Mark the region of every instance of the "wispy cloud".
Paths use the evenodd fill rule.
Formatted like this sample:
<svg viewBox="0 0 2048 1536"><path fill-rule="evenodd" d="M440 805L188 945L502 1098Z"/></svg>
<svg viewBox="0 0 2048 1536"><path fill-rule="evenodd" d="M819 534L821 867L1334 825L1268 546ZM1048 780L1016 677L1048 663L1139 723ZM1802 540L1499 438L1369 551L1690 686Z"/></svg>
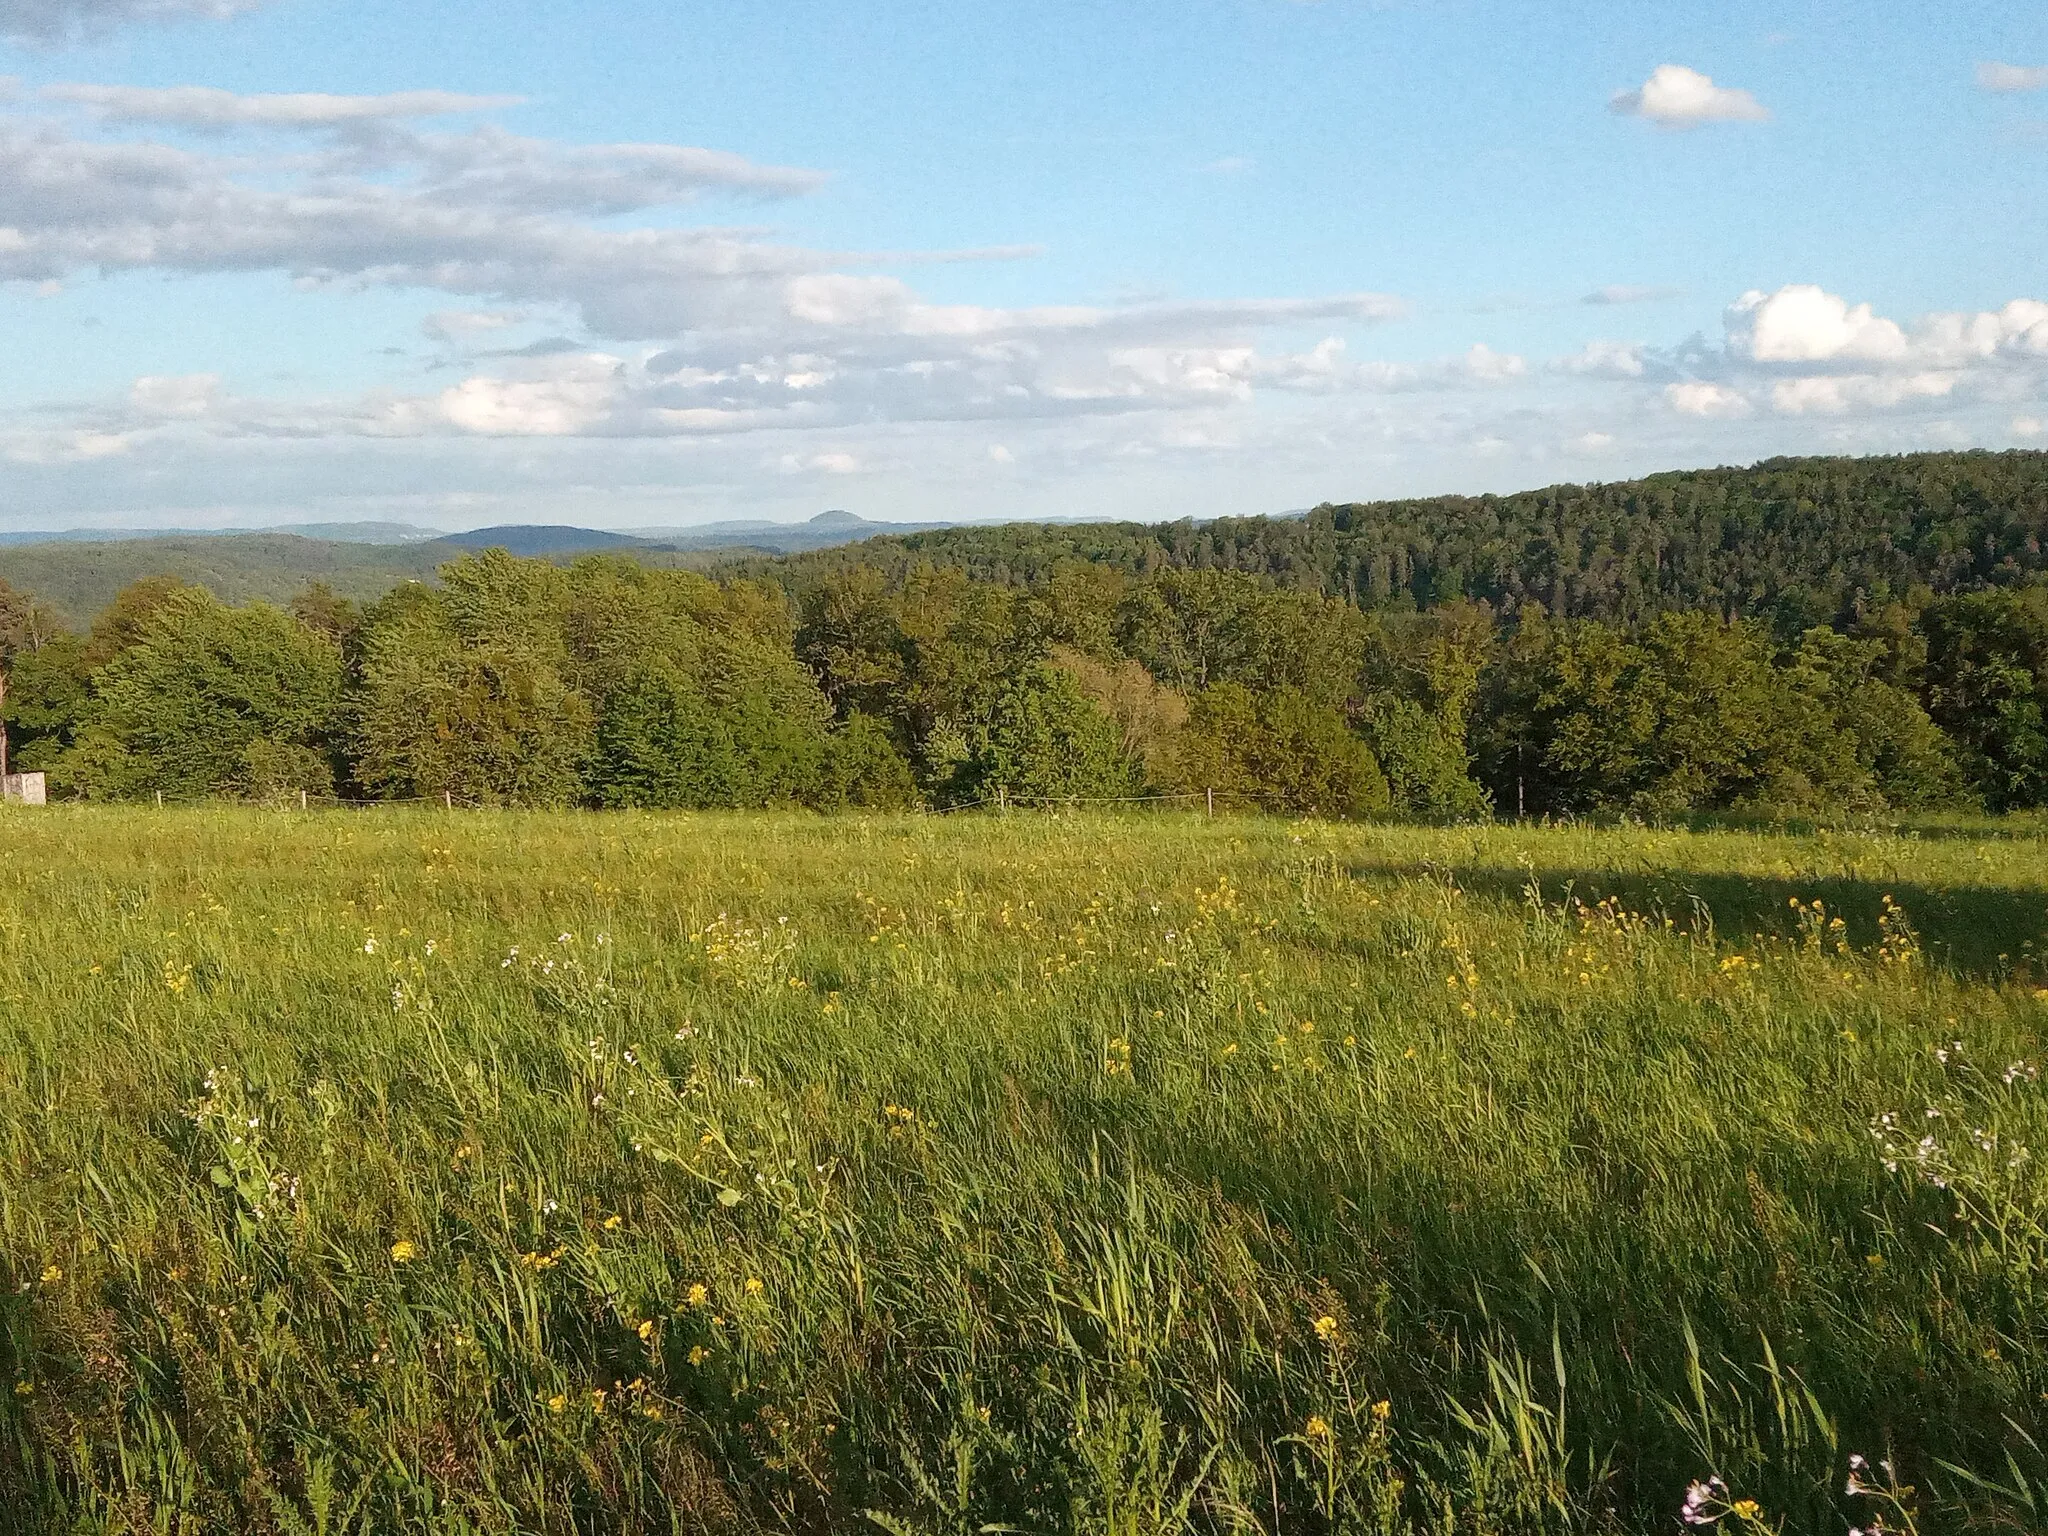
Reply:
<svg viewBox="0 0 2048 1536"><path fill-rule="evenodd" d="M0 36L33 44L50 45L99 36L125 24L141 22L166 22L196 19L223 19L257 7L265 0L0 0Z"/></svg>
<svg viewBox="0 0 2048 1536"><path fill-rule="evenodd" d="M2048 88L2048 66L2019 66L2008 63L1987 61L1977 64L1976 81L1983 90L1998 93L2021 93Z"/></svg>
<svg viewBox="0 0 2048 1536"><path fill-rule="evenodd" d="M1581 302L1590 306L1619 306L1666 301L1682 296L1683 290L1675 287L1644 285L1607 285L1585 295Z"/></svg>
<svg viewBox="0 0 2048 1536"><path fill-rule="evenodd" d="M154 88L82 83L61 83L44 87L38 94L46 101L85 107L99 120L210 129L237 127L304 128L482 112L521 105L525 98L513 95L471 95L431 90L368 95L343 95L319 93L243 94L203 87Z"/></svg>

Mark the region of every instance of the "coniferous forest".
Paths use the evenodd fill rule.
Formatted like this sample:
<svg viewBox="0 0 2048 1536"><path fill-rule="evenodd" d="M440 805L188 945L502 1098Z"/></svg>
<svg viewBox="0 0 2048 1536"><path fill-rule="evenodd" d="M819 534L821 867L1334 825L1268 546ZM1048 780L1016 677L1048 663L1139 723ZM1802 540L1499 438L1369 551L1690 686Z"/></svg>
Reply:
<svg viewBox="0 0 2048 1536"><path fill-rule="evenodd" d="M2048 804L2048 558L2048 454L1949 453L1874 459L1801 459L1503 496L1321 506L1306 515L1173 523L976 525L687 572L606 554L563 565L485 550L363 605L310 583L288 606L227 605L168 576L133 582L82 633L65 628L33 594L0 585L0 653L14 766L49 773L53 793L92 800L323 797L593 807L928 806L1212 796L1224 806L1333 817L2009 809Z"/></svg>

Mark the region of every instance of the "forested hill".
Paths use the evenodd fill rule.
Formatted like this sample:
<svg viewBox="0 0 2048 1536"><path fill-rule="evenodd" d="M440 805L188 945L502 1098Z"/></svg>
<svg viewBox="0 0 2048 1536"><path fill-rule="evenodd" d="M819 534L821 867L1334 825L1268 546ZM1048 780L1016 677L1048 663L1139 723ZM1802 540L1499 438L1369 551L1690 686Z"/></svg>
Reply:
<svg viewBox="0 0 2048 1536"><path fill-rule="evenodd" d="M2048 452L1966 452L1871 458L1778 458L1750 467L1674 472L1613 484L1561 485L1504 496L1459 496L1317 507L1305 516L1225 518L1206 522L972 526L887 538L780 559L738 562L734 568L804 591L826 575L858 564L879 568L895 579L917 562L959 566L981 579L1034 584L1060 562L1078 558L1141 574L1176 566L1262 574L1285 586L1342 598L1364 607L1428 607L1461 596L1513 610L1533 599L1558 616L1635 620L1662 610L1699 608L1769 619L1783 632L1841 620L1923 585L1941 593L2014 583L2048 568Z"/></svg>

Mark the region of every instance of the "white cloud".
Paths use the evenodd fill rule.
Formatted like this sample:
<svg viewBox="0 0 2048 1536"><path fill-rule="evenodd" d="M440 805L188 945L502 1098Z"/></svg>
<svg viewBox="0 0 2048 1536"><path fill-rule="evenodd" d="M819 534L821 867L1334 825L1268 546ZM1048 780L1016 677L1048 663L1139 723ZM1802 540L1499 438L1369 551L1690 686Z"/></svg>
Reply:
<svg viewBox="0 0 2048 1536"><path fill-rule="evenodd" d="M221 20L257 7L264 0L0 0L0 37L45 45L99 36L124 24L143 22L168 22L195 19Z"/></svg>
<svg viewBox="0 0 2048 1536"><path fill-rule="evenodd" d="M2034 438L2048 435L2048 423L2039 418L2028 416L2014 417L2011 423L2011 430L2014 435L2025 438Z"/></svg>
<svg viewBox="0 0 2048 1536"><path fill-rule="evenodd" d="M1769 294L1752 289L1726 311L1729 351L1746 361L1759 364L1816 364L1910 369L1949 368L1998 359L2048 359L2048 303L2031 299L2013 300L1997 311L1939 312L1923 317L1909 327L1875 314L1869 302L1855 305L1812 284L1793 284Z"/></svg>
<svg viewBox="0 0 2048 1536"><path fill-rule="evenodd" d="M1485 383L1503 383L1523 377L1527 371L1526 360L1519 355L1499 352L1483 343L1475 343L1462 358L1463 370L1470 379Z"/></svg>
<svg viewBox="0 0 2048 1536"><path fill-rule="evenodd" d="M1728 419L1747 415L1751 409L1750 401L1737 390L1708 381L1685 381L1667 385L1664 396L1671 409L1681 414L1709 419Z"/></svg>
<svg viewBox="0 0 2048 1536"><path fill-rule="evenodd" d="M785 474L807 474L850 475L862 472L866 466L855 453L837 450L804 454L788 454L781 457L777 464Z"/></svg>
<svg viewBox="0 0 2048 1536"><path fill-rule="evenodd" d="M1768 294L1756 289L1746 293L1728 310L1727 322L1731 346L1751 361L1767 363L1827 361L1832 359L1887 360L1902 358L1907 351L1905 335L1897 323L1874 316L1869 303L1854 306L1812 284L1792 284Z"/></svg>
<svg viewBox="0 0 2048 1536"><path fill-rule="evenodd" d="M2000 93L2019 93L2048 88L2048 66L2018 66L2007 63L1986 61L1978 64L1976 70L1977 83L1984 90Z"/></svg>
<svg viewBox="0 0 2048 1536"><path fill-rule="evenodd" d="M341 95L309 93L247 95L203 87L153 88L97 84L65 83L44 87L39 94L45 100L84 107L100 120L130 123L152 123L195 128L265 127L306 128L479 112L520 105L525 98L506 95L483 96L428 90L372 95Z"/></svg>
<svg viewBox="0 0 2048 1536"><path fill-rule="evenodd" d="M988 457L994 463L1008 465L1015 462L1015 456L1012 450L1003 444L990 444L987 450Z"/></svg>
<svg viewBox="0 0 2048 1536"><path fill-rule="evenodd" d="M1840 415L1861 409L1887 410L1909 401L1939 399L1949 396L1960 380L1956 373L1925 372L1908 374L1807 376L1778 382L1772 388L1772 406L1778 412L1791 415L1814 414Z"/></svg>
<svg viewBox="0 0 2048 1536"><path fill-rule="evenodd" d="M431 339L447 343L457 343L522 322L527 317L524 311L477 311L450 310L431 313L421 323L421 331Z"/></svg>
<svg viewBox="0 0 2048 1536"><path fill-rule="evenodd" d="M1558 360L1555 366L1564 372L1582 376L1612 379L1641 379L1647 371L1645 348L1639 344L1596 340L1588 343L1578 352Z"/></svg>
<svg viewBox="0 0 2048 1536"><path fill-rule="evenodd" d="M1771 114L1745 89L1717 86L1710 77L1686 67L1669 63L1658 66L1640 88L1615 93L1609 107L1618 114L1640 117L1666 127L1682 128L1713 122L1763 121Z"/></svg>
<svg viewBox="0 0 2048 1536"><path fill-rule="evenodd" d="M1596 430L1590 430L1570 439L1565 445L1566 451L1583 456L1595 456L1606 452L1614 446L1615 440L1612 434Z"/></svg>
<svg viewBox="0 0 2048 1536"><path fill-rule="evenodd" d="M1208 163L1202 168L1211 174L1224 175L1237 175L1249 172L1257 166L1254 157L1243 155L1229 155Z"/></svg>
<svg viewBox="0 0 2048 1536"><path fill-rule="evenodd" d="M205 415L213 405L220 381L218 374L205 373L182 376L145 376L136 379L130 389L130 401L138 413L147 416L170 418L193 418Z"/></svg>
<svg viewBox="0 0 2048 1536"><path fill-rule="evenodd" d="M443 392L437 404L444 419L464 431L497 436L559 436L577 434L602 422L620 391L619 359L599 353L567 360L541 377L520 379L479 376L469 378Z"/></svg>

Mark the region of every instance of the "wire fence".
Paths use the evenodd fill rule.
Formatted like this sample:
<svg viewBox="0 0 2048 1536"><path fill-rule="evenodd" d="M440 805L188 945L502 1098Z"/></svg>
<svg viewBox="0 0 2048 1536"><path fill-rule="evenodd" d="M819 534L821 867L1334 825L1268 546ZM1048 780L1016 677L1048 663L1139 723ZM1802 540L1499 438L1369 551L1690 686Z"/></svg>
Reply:
<svg viewBox="0 0 2048 1536"><path fill-rule="evenodd" d="M1003 791L966 800L904 808L911 811L941 815L983 810L1065 809L1093 806L1199 804L1208 811L1257 808L1257 800L1231 791L1204 790L1112 796L1076 796L1011 794ZM437 806L449 811L506 808L503 803L463 797L452 794L358 798L302 790L294 799L290 794L236 802L213 797L188 798L155 794L155 805L160 808L243 803L283 810L368 809L397 806ZM840 809L866 811L873 807L849 806ZM741 807L703 807L695 809L745 809Z"/></svg>

